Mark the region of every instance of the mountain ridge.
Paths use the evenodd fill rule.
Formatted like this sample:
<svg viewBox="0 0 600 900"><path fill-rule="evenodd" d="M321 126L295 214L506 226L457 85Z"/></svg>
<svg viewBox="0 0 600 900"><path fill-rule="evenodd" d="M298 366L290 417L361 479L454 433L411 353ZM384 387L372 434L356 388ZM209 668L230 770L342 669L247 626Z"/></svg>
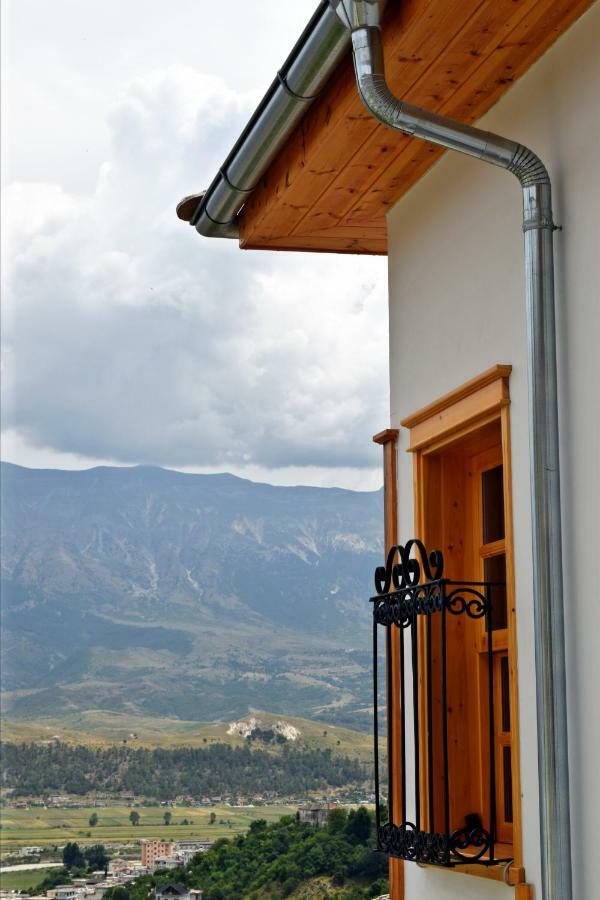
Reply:
<svg viewBox="0 0 600 900"><path fill-rule="evenodd" d="M252 707L289 715L338 720L354 727L366 727L369 716L368 601L372 571L382 558L382 491L364 492L306 486L288 487L249 481L227 473L203 475L147 466L95 467L85 470L30 469L2 462L2 614L5 637L3 706L13 719L93 708L168 715L201 721L242 716Z"/></svg>
<svg viewBox="0 0 600 900"><path fill-rule="evenodd" d="M291 491L298 491L339 492L344 494L375 495L383 493L383 488L372 490L360 490L335 486L323 486L296 484L292 485L279 485L243 477L227 471L212 473L188 472L157 465L141 464L117 466L101 465L73 469L44 467L31 467L0 459L0 472L4 469L18 470L29 473L60 475L84 475L95 472L112 472L116 473L139 472L150 472L163 473L192 479L198 477L206 479L228 479L232 481L245 483L276 490Z"/></svg>

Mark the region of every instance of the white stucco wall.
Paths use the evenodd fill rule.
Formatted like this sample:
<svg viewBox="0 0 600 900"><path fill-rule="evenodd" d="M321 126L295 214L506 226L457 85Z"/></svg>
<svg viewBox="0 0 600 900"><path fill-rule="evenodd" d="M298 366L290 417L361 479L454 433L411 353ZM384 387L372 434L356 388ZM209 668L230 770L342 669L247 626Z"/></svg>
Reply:
<svg viewBox="0 0 600 900"><path fill-rule="evenodd" d="M577 22L478 124L527 144L543 158L553 179L556 221L565 229L556 233L557 281L565 584L575 897L579 900L600 898L600 854L596 846L600 813L600 617L600 592L594 570L600 553L600 442L599 438L600 398L600 2ZM541 898L540 879L533 635L523 250L520 188L513 176L474 160L448 154L388 214L389 246L391 425L395 428L406 415L496 363L512 363L511 411L522 784L523 788L524 856L528 880L536 885L536 900ZM406 900L512 897L512 889L483 879L406 865ZM401 432L399 455L399 533L404 539L413 533L412 460L406 450L406 434Z"/></svg>

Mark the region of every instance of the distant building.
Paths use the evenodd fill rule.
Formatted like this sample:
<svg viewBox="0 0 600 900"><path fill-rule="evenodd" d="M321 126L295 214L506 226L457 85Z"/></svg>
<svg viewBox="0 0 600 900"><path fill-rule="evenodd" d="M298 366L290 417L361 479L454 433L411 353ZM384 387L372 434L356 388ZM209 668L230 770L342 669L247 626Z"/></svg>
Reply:
<svg viewBox="0 0 600 900"><path fill-rule="evenodd" d="M15 900L20 896L14 891L0 890L0 900ZM48 900L47 895L32 895L31 898L28 896L27 900Z"/></svg>
<svg viewBox="0 0 600 900"><path fill-rule="evenodd" d="M118 879L112 878L93 884L88 884L84 890L82 900L102 900L106 892L120 883Z"/></svg>
<svg viewBox="0 0 600 900"><path fill-rule="evenodd" d="M22 857L35 856L39 855L43 852L43 848L39 846L30 846L26 847L21 847L19 850L19 856Z"/></svg>
<svg viewBox="0 0 600 900"><path fill-rule="evenodd" d="M206 840L187 840L183 841L178 841L175 846L176 852L190 851L199 852L206 852L212 845L214 841Z"/></svg>
<svg viewBox="0 0 600 900"><path fill-rule="evenodd" d="M150 869L137 862L131 862L129 868L127 869L125 874L129 875L133 878L139 877L145 874L150 874Z"/></svg>
<svg viewBox="0 0 600 900"><path fill-rule="evenodd" d="M20 895L14 891L0 890L0 900L16 900ZM47 895L41 894L43 895L34 895L28 896L27 900L48 900Z"/></svg>
<svg viewBox="0 0 600 900"><path fill-rule="evenodd" d="M335 804L322 804L298 808L298 821L309 824L318 827L326 827L329 813L329 811L335 808Z"/></svg>
<svg viewBox="0 0 600 900"><path fill-rule="evenodd" d="M173 855L174 845L173 841L166 841L159 839L143 840L141 846L141 865L153 870L157 858L166 858Z"/></svg>
<svg viewBox="0 0 600 900"><path fill-rule="evenodd" d="M83 889L72 885L60 885L55 890L55 900L79 900L83 894Z"/></svg>
<svg viewBox="0 0 600 900"><path fill-rule="evenodd" d="M60 805L68 802L69 798L63 795L53 795L48 798L48 804Z"/></svg>
<svg viewBox="0 0 600 900"><path fill-rule="evenodd" d="M156 857L154 864L154 870L173 869L184 865L184 861L177 856L169 856L167 857Z"/></svg>
<svg viewBox="0 0 600 900"><path fill-rule="evenodd" d="M202 890L191 890L180 884L168 884L155 887L155 900L202 900L203 893Z"/></svg>
<svg viewBox="0 0 600 900"><path fill-rule="evenodd" d="M177 849L176 852L176 859L180 861L184 865L188 864L198 852L202 852L195 849L187 849L181 850Z"/></svg>
<svg viewBox="0 0 600 900"><path fill-rule="evenodd" d="M108 868L108 872L111 874L119 874L125 871L131 867L131 863L130 861L120 857L114 857L109 861Z"/></svg>

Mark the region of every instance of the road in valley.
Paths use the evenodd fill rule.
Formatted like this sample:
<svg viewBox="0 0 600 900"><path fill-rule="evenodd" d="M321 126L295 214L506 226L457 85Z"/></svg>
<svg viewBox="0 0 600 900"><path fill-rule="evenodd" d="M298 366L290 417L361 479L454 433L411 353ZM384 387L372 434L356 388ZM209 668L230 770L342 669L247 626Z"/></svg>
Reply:
<svg viewBox="0 0 600 900"><path fill-rule="evenodd" d="M63 866L63 862L44 862L46 863L23 864L19 864L7 866L0 866L0 873L24 871L37 870Z"/></svg>

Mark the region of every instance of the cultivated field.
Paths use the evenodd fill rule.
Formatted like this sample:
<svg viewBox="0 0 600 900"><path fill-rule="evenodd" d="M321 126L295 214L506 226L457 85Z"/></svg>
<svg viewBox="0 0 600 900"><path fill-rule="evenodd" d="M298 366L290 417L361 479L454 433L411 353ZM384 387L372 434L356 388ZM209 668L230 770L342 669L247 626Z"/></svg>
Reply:
<svg viewBox="0 0 600 900"><path fill-rule="evenodd" d="M53 868L47 868L45 869L37 869L24 871L10 872L2 872L0 869L0 889L4 891L25 891L38 885Z"/></svg>
<svg viewBox="0 0 600 900"><path fill-rule="evenodd" d="M254 808L235 808L223 806L202 809L186 807L135 807L140 815L140 824L134 827L129 820L131 808L127 806L93 807L73 809L45 809L41 808L21 809L3 808L2 813L2 829L0 833L0 847L3 855L22 846L39 846L48 847L61 846L72 840L82 845L99 843L108 844L134 844L140 840L161 837L176 840L192 839L215 840L221 837L231 837L248 829L252 821L258 818L274 821L284 815L296 812L296 807L274 805ZM168 810L172 815L172 824L165 826L162 815ZM98 823L93 829L89 825L89 818L94 811L98 816ZM216 824L210 825L210 813L216 814ZM179 824L186 818L190 824Z"/></svg>
<svg viewBox="0 0 600 900"><path fill-rule="evenodd" d="M103 746L125 742L131 746L159 747L170 748L182 746L205 746L210 743L223 742L235 746L244 746L245 740L240 734L229 734L230 723L204 723L167 718L135 716L102 710L90 710L83 713L72 713L59 718L2 721L2 739L6 742L41 742L56 737L67 743ZM264 712L256 712L254 716L265 730L278 721L284 721L298 730L299 734L295 746L326 749L367 762L372 761L372 739L371 734L296 717L278 716ZM247 722L251 717L247 716L238 721Z"/></svg>

